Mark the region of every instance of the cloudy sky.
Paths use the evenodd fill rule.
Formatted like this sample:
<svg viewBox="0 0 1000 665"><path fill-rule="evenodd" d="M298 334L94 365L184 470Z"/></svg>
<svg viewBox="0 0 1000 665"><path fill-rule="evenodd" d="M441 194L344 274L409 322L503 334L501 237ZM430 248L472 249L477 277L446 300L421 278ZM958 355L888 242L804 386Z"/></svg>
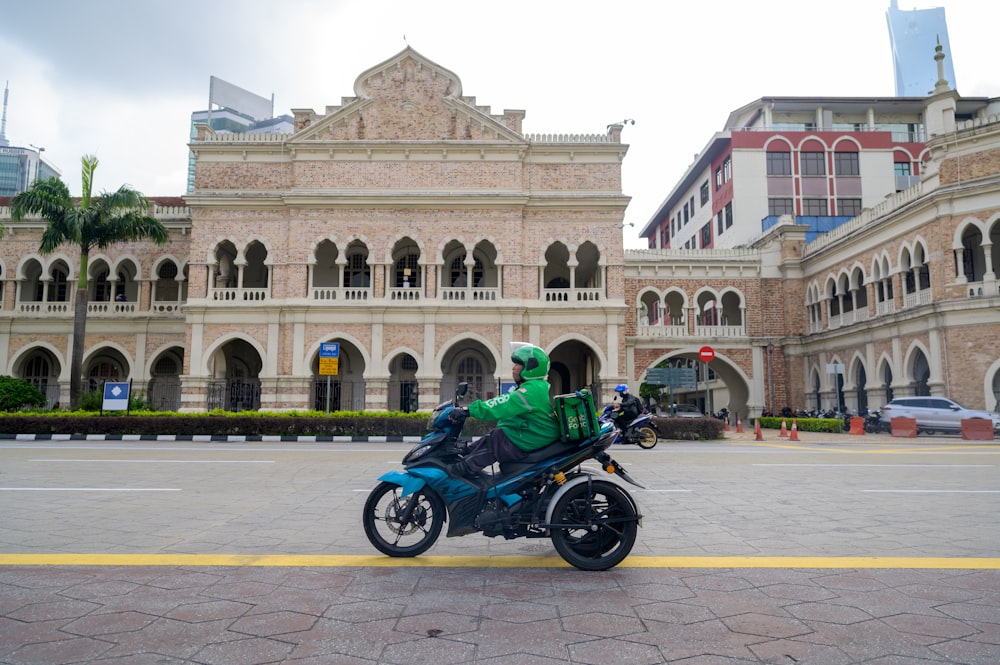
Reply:
<svg viewBox="0 0 1000 665"><path fill-rule="evenodd" d="M609 124L631 118L622 139L631 145L623 166L624 192L633 198L626 215L625 245L640 246L636 234L731 111L763 96L894 96L894 81L885 15L890 0L839 0L833 4L801 0L670 2L662 0L544 0L477 3L466 0L240 0L35 0L4 3L0 28L0 84L10 82L6 135L12 146L44 146L46 158L60 168L72 193L80 193L80 157L92 153L100 158L94 188L112 190L126 183L153 197L184 194L190 112L206 108L210 74L266 97L274 94L277 115L298 107L321 110L352 94L356 76L394 55L407 45L461 77L464 92L495 112L523 108L525 133L603 133ZM1000 79L995 34L1000 5L980 0L899 0L900 9L945 6L958 90L962 95L1000 97Z"/></svg>

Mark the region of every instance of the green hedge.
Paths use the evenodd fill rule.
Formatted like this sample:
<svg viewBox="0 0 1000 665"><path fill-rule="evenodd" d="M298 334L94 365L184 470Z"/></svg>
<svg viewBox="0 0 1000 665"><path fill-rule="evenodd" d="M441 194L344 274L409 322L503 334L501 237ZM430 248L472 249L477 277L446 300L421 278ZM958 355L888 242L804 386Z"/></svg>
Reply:
<svg viewBox="0 0 1000 665"><path fill-rule="evenodd" d="M314 414L272 414L256 412L189 414L140 413L127 415L119 412L102 415L67 412L59 413L48 412L38 414L0 415L0 434L83 435L87 434L144 435L275 436L421 436L425 434L428 414L337 412L328 416ZM491 429L496 423L474 420L468 420L462 434L466 437L480 436Z"/></svg>
<svg viewBox="0 0 1000 665"><path fill-rule="evenodd" d="M844 433L844 423L842 419L807 418L795 418L797 430L802 431L833 433ZM762 429L780 429L783 419L786 424L786 428L790 431L793 419L789 418L775 417L759 417Z"/></svg>
<svg viewBox="0 0 1000 665"><path fill-rule="evenodd" d="M651 420L658 431L661 439L692 440L711 440L724 438L724 422L715 418L672 418L657 416L653 416Z"/></svg>

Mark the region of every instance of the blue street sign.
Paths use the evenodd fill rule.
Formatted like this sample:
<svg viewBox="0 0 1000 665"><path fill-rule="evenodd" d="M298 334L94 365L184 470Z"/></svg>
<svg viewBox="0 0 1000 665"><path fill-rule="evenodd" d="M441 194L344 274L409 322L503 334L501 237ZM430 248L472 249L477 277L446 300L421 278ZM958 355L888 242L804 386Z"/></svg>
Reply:
<svg viewBox="0 0 1000 665"><path fill-rule="evenodd" d="M109 382L104 384L104 388L102 409L110 411L121 410L128 410L129 402L129 393L130 387L129 383L113 383Z"/></svg>
<svg viewBox="0 0 1000 665"><path fill-rule="evenodd" d="M319 366L319 374L327 376L336 375L339 373L339 342L323 342L320 347Z"/></svg>

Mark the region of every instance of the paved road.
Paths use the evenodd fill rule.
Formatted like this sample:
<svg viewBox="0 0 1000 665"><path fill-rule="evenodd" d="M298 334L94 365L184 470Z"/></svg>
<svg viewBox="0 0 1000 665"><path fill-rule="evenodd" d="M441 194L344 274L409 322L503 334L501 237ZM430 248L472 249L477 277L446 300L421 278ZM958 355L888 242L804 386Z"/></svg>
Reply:
<svg viewBox="0 0 1000 665"><path fill-rule="evenodd" d="M360 529L361 506L377 475L396 467L406 444L207 444L143 442L2 442L0 451L0 663L455 663L819 663L1000 663L1000 446L948 437L902 440L889 437L825 437L802 432L795 443L767 431L760 443L747 433L716 443L662 443L649 452L624 446L612 452L648 489L635 493L645 516L634 553L621 567L600 574L567 569L546 540L498 541L477 536L441 540L425 557L398 561L375 555Z"/></svg>

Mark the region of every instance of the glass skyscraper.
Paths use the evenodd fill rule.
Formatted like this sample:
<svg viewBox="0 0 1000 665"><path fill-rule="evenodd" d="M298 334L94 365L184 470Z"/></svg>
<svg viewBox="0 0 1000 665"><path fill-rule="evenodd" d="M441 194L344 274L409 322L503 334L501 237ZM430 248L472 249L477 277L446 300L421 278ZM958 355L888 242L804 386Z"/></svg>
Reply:
<svg viewBox="0 0 1000 665"><path fill-rule="evenodd" d="M39 151L28 148L5 146L0 146L0 197L10 197L26 190L38 179L47 179L52 176L61 177L61 172L43 159Z"/></svg>
<svg viewBox="0 0 1000 665"><path fill-rule="evenodd" d="M886 13L895 75L895 95L903 97L926 97L933 91L937 80L937 67L934 58L935 48L939 41L946 56L944 63L945 76L950 88L957 90L952 56L948 35L944 8L902 10L898 9L898 0L892 0Z"/></svg>

